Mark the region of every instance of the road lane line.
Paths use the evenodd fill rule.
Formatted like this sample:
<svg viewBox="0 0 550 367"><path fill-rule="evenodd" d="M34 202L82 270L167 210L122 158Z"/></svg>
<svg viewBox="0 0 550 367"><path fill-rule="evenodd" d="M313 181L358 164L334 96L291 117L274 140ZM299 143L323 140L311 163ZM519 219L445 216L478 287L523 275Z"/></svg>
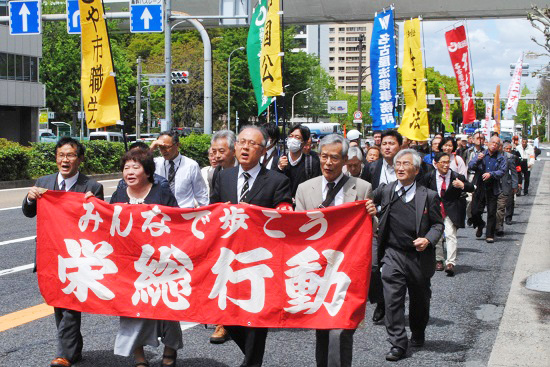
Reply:
<svg viewBox="0 0 550 367"><path fill-rule="evenodd" d="M54 308L44 303L39 305L11 313L0 317L0 332L2 332L33 321L50 315L54 313Z"/></svg>
<svg viewBox="0 0 550 367"><path fill-rule="evenodd" d="M9 244L23 242L31 240L33 240L37 237L35 236L31 236L27 237L21 238L9 240L1 242L0 241L0 246L8 245Z"/></svg>
<svg viewBox="0 0 550 367"><path fill-rule="evenodd" d="M181 330L184 331L188 329L190 329L200 324L193 322L187 322L181 321L180 324Z"/></svg>
<svg viewBox="0 0 550 367"><path fill-rule="evenodd" d="M2 276L15 273L18 272L34 268L34 263L30 263L32 264L28 264L16 267L9 269L1 270L0 272L0 276Z"/></svg>
<svg viewBox="0 0 550 367"><path fill-rule="evenodd" d="M16 207L0 208L0 211L11 210L17 209L21 209L21 206L16 206Z"/></svg>

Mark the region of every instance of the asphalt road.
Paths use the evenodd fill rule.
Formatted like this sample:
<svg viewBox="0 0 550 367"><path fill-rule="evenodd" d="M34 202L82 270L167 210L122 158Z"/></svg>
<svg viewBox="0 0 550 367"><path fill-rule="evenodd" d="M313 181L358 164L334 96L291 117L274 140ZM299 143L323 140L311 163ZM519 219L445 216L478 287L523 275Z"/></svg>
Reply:
<svg viewBox="0 0 550 367"><path fill-rule="evenodd" d="M518 197L513 225L505 227L505 237L499 238L493 245L474 237L474 229L466 228L458 231L459 247L455 277L449 278L442 272L437 272L432 280L431 320L427 329L426 343L423 349L410 349L407 358L396 363L386 362L384 357L390 346L387 340L384 325L373 325L371 320L373 308L368 304L364 326L356 332L354 342L354 366L486 366L489 358L507 297L518 254L536 193L541 170L550 158L550 152L546 149L532 171L531 195ZM34 253L35 220L24 217L20 209L20 204L27 190L23 189L0 190L0 298L0 330L7 319L11 319L14 313L43 303L32 268ZM54 316L50 315L18 326L7 326L5 331L0 332L0 366L48 366L56 351L56 338ZM178 365L196 367L238 366L243 358L234 342L217 345L209 344L208 339L213 330L212 326L182 324L185 347L179 352ZM134 365L130 359L114 356L112 352L119 318L86 314L82 321L84 344L83 361L76 366L96 366L113 367ZM271 330L268 336L264 366L315 366L315 331L302 329ZM153 366L160 365L162 349L147 348L147 354ZM111 195L117 181L104 181L106 195Z"/></svg>

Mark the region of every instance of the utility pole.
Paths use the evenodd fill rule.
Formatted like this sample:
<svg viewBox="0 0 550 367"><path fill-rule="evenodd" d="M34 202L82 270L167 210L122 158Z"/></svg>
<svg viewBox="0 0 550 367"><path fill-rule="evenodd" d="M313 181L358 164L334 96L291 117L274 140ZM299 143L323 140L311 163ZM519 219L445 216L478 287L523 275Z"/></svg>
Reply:
<svg viewBox="0 0 550 367"><path fill-rule="evenodd" d="M363 71L363 65L362 61L363 49L363 43L365 39L365 38L364 34L360 34L359 39L359 63L358 84L358 95L357 110L361 112L361 99L362 91Z"/></svg>
<svg viewBox="0 0 550 367"><path fill-rule="evenodd" d="M151 96L150 87L148 87L147 108L147 131L148 135L150 133L151 121L151 110L150 106L151 102Z"/></svg>
<svg viewBox="0 0 550 367"><path fill-rule="evenodd" d="M165 0L165 22L164 26L165 40L165 55L164 53L165 61L165 112L166 130L170 131L172 127L171 108L171 86L172 88L171 81L171 36L171 23L170 19L171 15L171 0ZM205 89L206 87L206 80L205 82Z"/></svg>
<svg viewBox="0 0 550 367"><path fill-rule="evenodd" d="M141 57L138 57L137 62L137 77L136 100L136 141L140 139L140 128L141 106Z"/></svg>

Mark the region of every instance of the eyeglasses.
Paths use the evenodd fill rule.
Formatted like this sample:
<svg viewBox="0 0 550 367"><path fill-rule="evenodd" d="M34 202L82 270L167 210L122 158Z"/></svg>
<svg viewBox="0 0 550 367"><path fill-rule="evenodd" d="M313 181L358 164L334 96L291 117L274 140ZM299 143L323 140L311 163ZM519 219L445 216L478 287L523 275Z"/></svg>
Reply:
<svg viewBox="0 0 550 367"><path fill-rule="evenodd" d="M412 165L412 163L410 162L401 162L397 161L396 163L395 161L395 167L398 168L402 167L406 169L411 167Z"/></svg>
<svg viewBox="0 0 550 367"><path fill-rule="evenodd" d="M239 146L246 146L247 144L252 148L263 147L264 145L260 143L258 143L252 140L241 139L236 142Z"/></svg>
<svg viewBox="0 0 550 367"><path fill-rule="evenodd" d="M55 156L59 159L62 160L66 158L69 160L75 160L78 156L77 154L73 153L63 154L65 153L59 153Z"/></svg>
<svg viewBox="0 0 550 367"><path fill-rule="evenodd" d="M332 155L325 154L321 154L320 156L320 160L324 162L328 160L330 157L331 162L335 163L339 163L342 159L341 157Z"/></svg>
<svg viewBox="0 0 550 367"><path fill-rule="evenodd" d="M173 147L175 144L171 144L173 145L165 146L167 145L163 146L159 146L159 149L162 150L167 150Z"/></svg>

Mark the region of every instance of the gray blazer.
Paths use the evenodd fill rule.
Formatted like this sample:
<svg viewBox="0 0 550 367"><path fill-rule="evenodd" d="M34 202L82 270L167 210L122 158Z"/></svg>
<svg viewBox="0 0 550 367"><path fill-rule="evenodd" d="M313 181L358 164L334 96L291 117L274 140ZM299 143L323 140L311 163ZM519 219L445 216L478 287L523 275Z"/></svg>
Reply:
<svg viewBox="0 0 550 367"><path fill-rule="evenodd" d="M298 186L295 198L296 206L295 210L297 211L317 209L323 201L322 194L322 176L318 176L302 183ZM372 198L372 187L370 183L361 179L354 177L350 177L343 187L344 193L344 203L356 201L365 200L368 198Z"/></svg>
<svg viewBox="0 0 550 367"><path fill-rule="evenodd" d="M81 173L80 172L77 181L69 191L74 192L79 192L84 193L90 191L98 198L102 200L104 199L103 186L94 180ZM57 177L58 173L56 173L38 178L35 184L35 186L51 190L58 190ZM36 216L36 201L27 202L27 196L23 199L22 208L23 214L28 217L31 218Z"/></svg>
<svg viewBox="0 0 550 367"><path fill-rule="evenodd" d="M513 190L518 188L518 174L516 170L516 156L510 153L504 152L506 158L507 164L507 168L502 178L501 177L502 192L507 195L511 195Z"/></svg>

